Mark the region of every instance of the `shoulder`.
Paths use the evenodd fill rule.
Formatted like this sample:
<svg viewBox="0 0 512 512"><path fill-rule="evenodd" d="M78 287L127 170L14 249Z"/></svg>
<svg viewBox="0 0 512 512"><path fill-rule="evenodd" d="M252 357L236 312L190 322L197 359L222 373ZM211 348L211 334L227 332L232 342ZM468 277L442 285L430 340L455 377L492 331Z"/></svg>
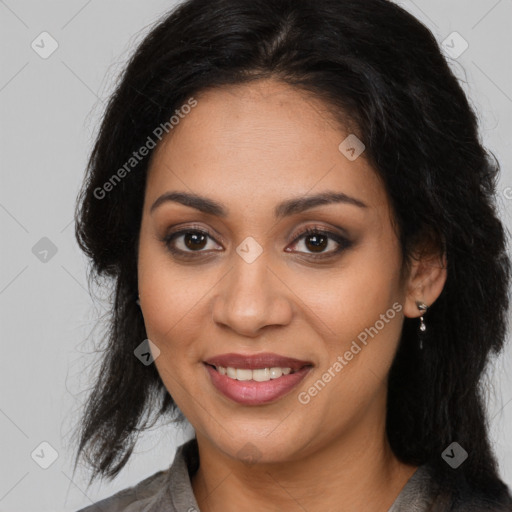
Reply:
<svg viewBox="0 0 512 512"><path fill-rule="evenodd" d="M512 512L512 498L509 491L505 489L501 492L489 492L484 494L470 489L466 484L454 490L450 512Z"/></svg>
<svg viewBox="0 0 512 512"><path fill-rule="evenodd" d="M467 497L461 500L455 500L453 504L452 508L446 509L452 512L512 512L512 502L505 503L501 500L497 501L492 498L484 498L475 494L474 496Z"/></svg>
<svg viewBox="0 0 512 512"><path fill-rule="evenodd" d="M169 470L163 470L157 472L141 481L135 485L122 490L115 494L109 497L77 511L78 512L135 512L141 510L155 502L159 494L165 486Z"/></svg>
<svg viewBox="0 0 512 512"><path fill-rule="evenodd" d="M435 503L439 505L439 511L444 512L512 512L512 496L506 485L501 480L494 480L487 485L485 490L476 490L467 480L463 472L459 472L448 484L446 481L438 483L439 494L436 497Z"/></svg>
<svg viewBox="0 0 512 512"><path fill-rule="evenodd" d="M178 447L172 464L168 469L159 471L141 481L134 486L125 489L105 499L80 510L76 512L159 512L163 510L170 512L178 510L198 510L191 484L190 475L197 469L198 463L197 441L193 439Z"/></svg>
<svg viewBox="0 0 512 512"><path fill-rule="evenodd" d="M484 492L478 492L469 484L462 472L448 474L439 472L429 464L421 465L407 483L398 497L388 512L512 512L512 498L506 486L501 482L496 482L493 489L488 489Z"/></svg>

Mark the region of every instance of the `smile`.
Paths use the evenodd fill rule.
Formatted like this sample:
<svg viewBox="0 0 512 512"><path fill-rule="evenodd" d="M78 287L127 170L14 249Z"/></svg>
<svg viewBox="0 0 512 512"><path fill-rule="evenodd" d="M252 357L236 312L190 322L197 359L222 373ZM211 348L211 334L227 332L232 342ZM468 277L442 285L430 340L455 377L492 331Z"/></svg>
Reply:
<svg viewBox="0 0 512 512"><path fill-rule="evenodd" d="M284 357L273 354L263 354L247 356L236 354L228 354L207 360L204 365L213 387L225 397L241 405L262 405L272 403L282 398L296 388L313 367L312 363Z"/></svg>

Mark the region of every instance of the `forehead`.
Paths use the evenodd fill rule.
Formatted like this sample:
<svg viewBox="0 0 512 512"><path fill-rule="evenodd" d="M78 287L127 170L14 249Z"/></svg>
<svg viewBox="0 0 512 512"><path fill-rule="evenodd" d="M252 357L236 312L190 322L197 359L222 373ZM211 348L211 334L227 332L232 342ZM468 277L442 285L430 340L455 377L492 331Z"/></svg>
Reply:
<svg viewBox="0 0 512 512"><path fill-rule="evenodd" d="M381 203L386 200L383 188L376 174L363 155L351 162L338 147L351 133L337 122L330 113L332 108L309 94L274 80L262 80L247 84L211 89L194 96L197 105L184 115L155 150L150 163L146 193L150 199L169 190L187 191L209 196L227 204L236 203L245 210L270 205L284 199L329 190L359 197L366 202Z"/></svg>

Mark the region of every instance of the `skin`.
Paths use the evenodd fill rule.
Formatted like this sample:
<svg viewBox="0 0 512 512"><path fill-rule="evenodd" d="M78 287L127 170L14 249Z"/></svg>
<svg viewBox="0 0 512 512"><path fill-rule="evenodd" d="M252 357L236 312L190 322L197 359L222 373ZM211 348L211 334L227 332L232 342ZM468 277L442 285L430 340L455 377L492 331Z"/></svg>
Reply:
<svg viewBox="0 0 512 512"><path fill-rule="evenodd" d="M446 278L446 260L432 248L410 264L410 271L401 278L402 259L388 199L380 180L363 155L351 162L337 148L350 132L327 117L328 106L303 92L271 79L215 89L194 96L199 103L168 135L152 155L148 174L139 244L138 276L141 306L148 335L161 352L154 362L165 386L196 431L201 464L191 483L201 511L263 510L373 512L388 510L417 467L402 464L392 453L385 434L386 381L400 336L404 316L420 317L415 300L431 305L442 291ZM274 403L256 406L239 405L223 396L212 385L202 361L227 352L252 353L271 352L313 362L313 368L298 387ZM366 328L374 325L397 302L402 308L307 405L299 402L297 393L308 390ZM323 191L342 192L367 204L365 208L345 203L321 205L276 221L272 209L283 200L313 195ZM164 202L151 213L151 204L168 191L196 193L221 203L230 212L224 219L175 202ZM187 260L171 254L163 240L166 234L185 228L207 230L211 236L195 253L180 235L172 244L196 258ZM332 255L315 261L311 238L295 236L302 227L321 228L346 237L353 243L335 255L338 243L330 238L320 253ZM235 250L248 237L254 237L264 252L249 264ZM254 457L250 464L243 459L249 451Z"/></svg>

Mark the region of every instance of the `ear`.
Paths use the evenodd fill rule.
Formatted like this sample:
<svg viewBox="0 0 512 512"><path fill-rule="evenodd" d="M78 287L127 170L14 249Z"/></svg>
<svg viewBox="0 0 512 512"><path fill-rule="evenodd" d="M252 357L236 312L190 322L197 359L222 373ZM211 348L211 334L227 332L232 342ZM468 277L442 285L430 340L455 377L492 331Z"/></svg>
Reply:
<svg viewBox="0 0 512 512"><path fill-rule="evenodd" d="M404 316L411 318L421 317L424 314L418 308L416 302L423 302L429 307L435 302L443 290L447 277L447 264L446 251L435 244L430 237L429 242L423 242L413 253L410 262L408 276L405 283L405 291Z"/></svg>

